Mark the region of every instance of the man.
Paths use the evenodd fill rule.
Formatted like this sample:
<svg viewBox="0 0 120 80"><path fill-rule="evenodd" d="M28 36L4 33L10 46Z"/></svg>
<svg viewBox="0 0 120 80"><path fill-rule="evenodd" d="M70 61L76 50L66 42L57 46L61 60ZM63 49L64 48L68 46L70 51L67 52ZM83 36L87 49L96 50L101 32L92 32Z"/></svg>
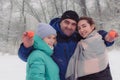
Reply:
<svg viewBox="0 0 120 80"><path fill-rule="evenodd" d="M52 56L53 60L56 62L59 67L60 71L60 78L61 80L65 80L65 75L68 63L70 59L70 58L74 52L74 51L76 47L77 43L81 38L82 37L78 36L78 34L76 30L77 28L77 23L79 19L79 18L78 14L74 11L69 10L65 12L64 12L62 16L60 17L62 18L56 18L52 20L51 20L50 24L57 32L57 44L55 45L54 52ZM34 49L32 45L33 44L33 40L32 39L27 37L26 35L25 37L26 32L23 36L23 44L21 44L21 46L19 50L18 55L22 60L27 61L27 58L32 50ZM99 31L99 32L103 37L103 39L105 39L105 35L108 33L106 32L102 30L103 31ZM106 46L109 46L113 44L112 40L111 42L109 42L105 41Z"/></svg>

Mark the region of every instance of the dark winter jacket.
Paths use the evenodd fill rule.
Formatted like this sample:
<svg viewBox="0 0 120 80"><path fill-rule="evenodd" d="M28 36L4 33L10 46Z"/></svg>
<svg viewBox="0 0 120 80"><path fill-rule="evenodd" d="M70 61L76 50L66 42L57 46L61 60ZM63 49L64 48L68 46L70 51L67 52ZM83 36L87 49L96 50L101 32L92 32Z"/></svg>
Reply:
<svg viewBox="0 0 120 80"><path fill-rule="evenodd" d="M76 47L77 43L79 40L79 39L76 32L75 33L74 32L72 36L68 37L61 31L59 23L60 23L58 18L54 19L54 20L50 22L50 26L51 25L54 27L57 32L57 43L54 49L54 54L52 56L54 60L58 65L60 70L60 78L61 80L65 80L65 75L68 63L69 60L72 55L73 54Z"/></svg>
<svg viewBox="0 0 120 80"><path fill-rule="evenodd" d="M60 26L60 19L58 18L53 19L50 23L50 25L54 27L57 32L57 43L54 49L54 52L52 56L54 60L58 65L60 70L60 78L61 80L65 80L65 75L68 63L69 60L72 55L73 54L76 47L77 43L80 39L80 36L78 36L77 32L73 33L73 35L69 37L68 37L61 31ZM30 52L35 48L31 47L27 49L26 49L23 45L22 43L19 49L18 55L20 58L21 59L24 61L26 61L28 56L29 56ZM98 32L103 36L103 40L105 36L105 35L108 33L103 30L102 30ZM114 42L110 43L105 41L106 46L111 46L113 43Z"/></svg>
<svg viewBox="0 0 120 80"><path fill-rule="evenodd" d="M113 80L111 74L109 65L108 64L107 68L102 71L100 71L100 72L88 75L86 76L80 77L76 80Z"/></svg>

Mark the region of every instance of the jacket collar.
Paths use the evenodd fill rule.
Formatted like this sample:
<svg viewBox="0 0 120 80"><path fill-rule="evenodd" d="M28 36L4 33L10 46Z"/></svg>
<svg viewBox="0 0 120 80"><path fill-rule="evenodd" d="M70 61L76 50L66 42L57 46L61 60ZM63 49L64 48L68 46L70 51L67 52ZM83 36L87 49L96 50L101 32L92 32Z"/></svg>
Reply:
<svg viewBox="0 0 120 80"><path fill-rule="evenodd" d="M53 52L52 49L48 46L49 45L45 43L47 42L45 42L37 35L35 35L34 38L34 42L33 46L35 50L39 50L44 52L46 54L50 56L51 56Z"/></svg>

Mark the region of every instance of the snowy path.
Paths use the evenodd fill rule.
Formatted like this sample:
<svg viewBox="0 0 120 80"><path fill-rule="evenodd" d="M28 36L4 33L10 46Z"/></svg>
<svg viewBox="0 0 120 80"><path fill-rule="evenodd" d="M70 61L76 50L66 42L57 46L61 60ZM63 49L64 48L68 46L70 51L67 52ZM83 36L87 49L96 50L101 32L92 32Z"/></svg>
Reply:
<svg viewBox="0 0 120 80"><path fill-rule="evenodd" d="M25 80L25 73L26 63L22 61L17 57L19 56L15 56L5 55L4 56L0 56L0 80ZM109 53L110 63L112 73L113 79L114 80L120 80L120 69L119 71L120 65L120 51L112 50L114 51L112 51Z"/></svg>

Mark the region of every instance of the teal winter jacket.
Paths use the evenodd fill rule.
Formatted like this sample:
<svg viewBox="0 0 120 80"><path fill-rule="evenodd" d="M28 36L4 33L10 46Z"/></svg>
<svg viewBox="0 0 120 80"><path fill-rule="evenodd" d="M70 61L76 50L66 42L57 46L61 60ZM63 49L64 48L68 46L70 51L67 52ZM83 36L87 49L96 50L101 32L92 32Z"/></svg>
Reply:
<svg viewBox="0 0 120 80"><path fill-rule="evenodd" d="M27 68L26 73L26 80L60 80L59 77L59 69L56 63L52 60L51 56L53 52L50 48L39 36L35 35L34 38L34 45L33 45L35 49L35 50L32 51L27 60L27 65L26 70Z"/></svg>

